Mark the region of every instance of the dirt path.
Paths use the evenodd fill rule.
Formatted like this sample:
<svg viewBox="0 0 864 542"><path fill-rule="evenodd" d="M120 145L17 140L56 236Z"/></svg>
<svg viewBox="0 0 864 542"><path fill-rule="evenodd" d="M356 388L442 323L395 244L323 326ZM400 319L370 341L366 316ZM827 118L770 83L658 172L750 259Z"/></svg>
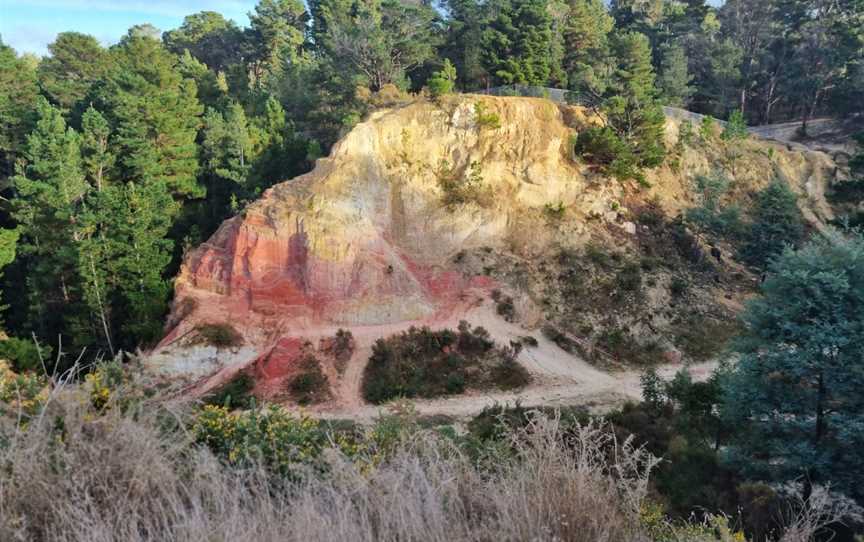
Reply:
<svg viewBox="0 0 864 542"><path fill-rule="evenodd" d="M520 402L525 406L585 406L594 412L602 413L618 407L628 400L641 399L640 371L634 370L611 372L604 371L571 354L565 352L538 332L531 332L502 320L487 302L452 321L442 321L431 327L456 327L459 319L464 319L476 326L483 326L499 344L508 344L510 340L527 335L535 337L539 343L537 347L523 349L517 358L535 377L534 384L518 392L471 393L444 399L412 401L418 413L425 416L442 415L460 418L476 415L490 405ZM348 418L358 421L370 421L387 410L386 406L371 405L364 403L361 397L362 376L375 339L401 331L409 326L395 325L352 329L358 346L339 385L339 400L333 405L312 413L323 418ZM707 363L688 367L695 381L707 379L716 364ZM665 365L658 368L658 374L669 379L682 365Z"/></svg>

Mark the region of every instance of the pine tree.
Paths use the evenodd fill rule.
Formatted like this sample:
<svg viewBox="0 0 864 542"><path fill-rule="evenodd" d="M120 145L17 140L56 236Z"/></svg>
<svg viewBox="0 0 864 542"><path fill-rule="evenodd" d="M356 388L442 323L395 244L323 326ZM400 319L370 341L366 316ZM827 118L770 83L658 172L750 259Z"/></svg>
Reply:
<svg viewBox="0 0 864 542"><path fill-rule="evenodd" d="M302 49L305 39L306 24L310 18L301 0L261 0L250 15L249 41L252 45L253 55L253 71L255 75L254 82L258 88L274 83L282 75L287 67L298 62L302 55Z"/></svg>
<svg viewBox="0 0 864 542"><path fill-rule="evenodd" d="M602 0L570 0L568 16L563 38L565 47L564 68L568 76L569 88L577 92L583 91L593 94L599 94L603 92L607 83L610 70L610 54L608 37L614 26L614 20L608 13Z"/></svg>
<svg viewBox="0 0 864 542"><path fill-rule="evenodd" d="M638 33L629 32L615 36L613 43L613 51L617 64L603 98L601 108L608 123L631 148L638 165L644 167L654 167L660 165L665 158L664 138L665 134L665 117L657 98L650 43L647 37Z"/></svg>
<svg viewBox="0 0 864 542"><path fill-rule="evenodd" d="M198 168L196 140L202 107L197 99L197 89L194 82L183 78L178 69L178 59L166 50L160 42L149 37L128 35L112 52L115 64L97 95L98 103L113 129L119 181L141 184L164 183L176 198L195 198L204 196L204 189L198 184L196 176Z"/></svg>
<svg viewBox="0 0 864 542"><path fill-rule="evenodd" d="M28 260L28 291L30 298L31 326L45 335L61 331L72 307L78 300L79 278L77 272L77 219L82 201L89 188L82 170L79 137L71 128L67 128L61 112L41 97L37 101L37 121L35 130L28 136L24 155L26 162L12 180L16 193L13 215L21 227L20 251Z"/></svg>
<svg viewBox="0 0 864 542"><path fill-rule="evenodd" d="M37 85L36 72L28 64L18 57L15 51L0 40L0 181L4 181L9 176L13 174L15 161L23 152L27 135L31 130L33 121L31 112L39 90Z"/></svg>
<svg viewBox="0 0 864 542"><path fill-rule="evenodd" d="M115 163L115 157L109 147L110 128L105 117L91 106L84 114L82 118L82 132L81 147L84 170L90 183L97 191L101 191L109 172Z"/></svg>
<svg viewBox="0 0 864 542"><path fill-rule="evenodd" d="M457 75L455 68L449 59L445 59L441 70L434 73L427 83L430 92L433 98L439 98L444 95L451 93L456 85Z"/></svg>
<svg viewBox="0 0 864 542"><path fill-rule="evenodd" d="M657 86L665 103L671 106L680 107L686 107L688 102L695 90L689 84L693 81L688 70L688 60L683 47L676 45L668 45L663 49L661 63L660 74L657 80Z"/></svg>
<svg viewBox="0 0 864 542"><path fill-rule="evenodd" d="M833 232L806 245L799 252L788 248L771 267L771 272L762 287L762 296L751 301L742 317L747 329L735 348L740 358L726 386L723 414L729 426L737 428L729 451L729 459L747 475L782 482L803 481L805 500L813 484L830 484L832 489L858 499L864 498L864 433L860 430L864 383L864 324L864 241L857 233L849 237Z"/></svg>
<svg viewBox="0 0 864 542"><path fill-rule="evenodd" d="M552 18L548 8L548 0L494 0L491 7L496 16L492 18L480 37L483 50L483 62L488 72L494 74L499 83L547 86L555 73L562 69L554 64L550 51L554 46L555 35L552 28Z"/></svg>
<svg viewBox="0 0 864 542"><path fill-rule="evenodd" d="M168 50L179 56L183 55L186 50L196 59L204 64L215 73L226 70L230 66L239 62L242 54L243 40L242 32L233 21L225 19L221 14L211 11L203 11L185 17L181 26L174 30L166 32L163 36L163 40Z"/></svg>
<svg viewBox="0 0 864 542"><path fill-rule="evenodd" d="M40 62L38 72L40 85L45 95L65 112L69 111L86 96L92 85L103 77L107 68L108 53L94 37L76 32L62 32L48 47L51 54Z"/></svg>

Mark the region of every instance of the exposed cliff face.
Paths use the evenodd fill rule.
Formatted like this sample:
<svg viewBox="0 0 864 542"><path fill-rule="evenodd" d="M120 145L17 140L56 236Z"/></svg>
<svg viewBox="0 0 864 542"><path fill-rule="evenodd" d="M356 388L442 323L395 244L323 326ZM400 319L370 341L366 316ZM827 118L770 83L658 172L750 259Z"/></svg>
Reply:
<svg viewBox="0 0 864 542"><path fill-rule="evenodd" d="M488 298L494 287L513 292L522 323L537 325L545 315L534 298L505 276L463 261L466 254L480 253L535 262L562 245L580 246L592 237L610 239L609 230L628 236L635 228L621 202L654 198L671 214L692 204L691 177L715 167L722 158L709 151L688 150L681 155L676 172L666 167L650 174L650 191L600 177L570 155L568 142L574 133L592 121L584 112L538 98L457 97L440 105L422 102L376 113L349 133L311 173L275 186L236 217L225 222L212 238L188 256L176 281L176 297L167 335L150 362L161 370L185 372L197 363L208 372L229 364L235 368L257 359L259 364L290 364L297 341L320 337L340 327L358 330L371 340L389 330L412 323L452 322ZM784 177L797 192L809 195L802 202L814 223L831 215L821 195L832 164L823 154L788 152L782 145L748 142L745 156L738 158L736 178L743 191L766 184L774 172ZM184 347L184 338L201 323L228 323L244 336L245 346L231 354L201 347ZM442 188L448 179L457 186L473 186L483 199L447 206ZM500 119L500 127L478 125L476 102ZM551 224L549 209L562 204L566 217ZM677 139L677 123L669 121L669 144Z"/></svg>

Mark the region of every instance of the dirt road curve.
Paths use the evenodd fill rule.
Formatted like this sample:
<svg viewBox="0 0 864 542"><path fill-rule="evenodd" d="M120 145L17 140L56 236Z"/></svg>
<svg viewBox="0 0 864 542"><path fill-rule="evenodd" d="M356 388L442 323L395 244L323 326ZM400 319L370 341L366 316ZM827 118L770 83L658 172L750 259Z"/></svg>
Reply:
<svg viewBox="0 0 864 542"><path fill-rule="evenodd" d="M464 318L472 324L485 327L498 343L507 344L513 338L530 334L538 340L538 347L524 349L518 358L535 377L534 384L516 393L502 392L468 394L445 399L413 401L415 408L422 415L443 415L459 418L474 416L488 406L519 401L525 406L568 406L581 405L601 414L617 407L629 400L641 399L640 371L606 372L577 357L565 352L538 332L530 333L516 325L504 322L487 303L472 310ZM387 411L387 407L364 404L360 397L360 386L365 362L371 353L371 346L361 332L360 337L355 333L359 346L340 386L342 399L337 406L312 412L323 418L348 418L360 421L369 421ZM707 379L716 364L707 363L688 367L695 381ZM665 365L658 368L660 375L669 378L680 369L681 365ZM370 336L381 337L381 329L370 330ZM454 327L458 322L442 322L440 327Z"/></svg>

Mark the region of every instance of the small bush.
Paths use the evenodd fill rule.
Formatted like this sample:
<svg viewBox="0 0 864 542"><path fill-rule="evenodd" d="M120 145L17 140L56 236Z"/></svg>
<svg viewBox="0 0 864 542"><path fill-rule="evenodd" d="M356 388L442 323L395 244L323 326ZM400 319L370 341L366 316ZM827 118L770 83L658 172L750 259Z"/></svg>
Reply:
<svg viewBox="0 0 864 542"><path fill-rule="evenodd" d="M513 298L509 296L501 296L496 304L496 311L499 316L503 317L506 321L510 322L514 321L516 314L514 302Z"/></svg>
<svg viewBox="0 0 864 542"><path fill-rule="evenodd" d="M562 202L558 202L557 204L548 203L544 205L543 213L547 220L551 222L558 222L562 220L566 212L566 208Z"/></svg>
<svg viewBox="0 0 864 542"><path fill-rule="evenodd" d="M731 113L721 136L724 140L731 141L739 140L747 138L749 134L746 121L743 114L740 110L737 109Z"/></svg>
<svg viewBox="0 0 864 542"><path fill-rule="evenodd" d="M593 127L579 134L576 140L575 153L584 158L587 162L596 166L605 174L622 181L634 179L643 183L643 178L636 158L631 147L610 127Z"/></svg>
<svg viewBox="0 0 864 542"><path fill-rule="evenodd" d="M537 347L539 344L536 338L532 336L528 335L530 336L524 336L520 338L521 343L529 347Z"/></svg>
<svg viewBox="0 0 864 542"><path fill-rule="evenodd" d="M573 354L580 353L580 348L578 344L552 325L546 324L541 329L541 333L548 339L555 343L560 348L566 352Z"/></svg>
<svg viewBox="0 0 864 542"><path fill-rule="evenodd" d="M712 139L716 136L717 130L717 122L712 116L708 115L703 118L700 124L699 132L700 138L704 141L708 141Z"/></svg>
<svg viewBox="0 0 864 542"><path fill-rule="evenodd" d="M329 382L326 376L323 372L319 360L312 355L307 355L300 362L300 373L296 375L289 381L288 388L291 398L301 405L305 405L319 403L327 400L330 396L330 391Z"/></svg>
<svg viewBox="0 0 864 542"><path fill-rule="evenodd" d="M252 391L254 387L254 380L246 371L241 371L235 377L225 384L204 397L204 403L209 405L225 407L229 409L237 408L244 409L253 408L255 404L255 400Z"/></svg>
<svg viewBox="0 0 864 542"><path fill-rule="evenodd" d="M52 347L40 345L38 346L32 341L11 337L0 342L0 359L4 359L9 361L13 370L18 373L41 369L43 359L47 365L50 365Z"/></svg>
<svg viewBox="0 0 864 542"><path fill-rule="evenodd" d="M467 177L458 174L445 160L439 167L437 174L438 183L443 193L442 202L446 208L453 208L463 204L474 203L484 208L493 202L493 194L491 188L484 183L481 164L475 161L470 164Z"/></svg>
<svg viewBox="0 0 864 542"><path fill-rule="evenodd" d="M231 325L226 323L209 323L199 325L195 328L195 332L205 343L218 348L229 348L241 346L244 342L242 335Z"/></svg>
<svg viewBox="0 0 864 542"><path fill-rule="evenodd" d="M642 366L650 366L663 362L663 350L656 342L650 341L644 343L639 341L624 329L612 327L604 330L597 338L596 344L601 350L615 358L618 362Z"/></svg>
<svg viewBox="0 0 864 542"><path fill-rule="evenodd" d="M494 130L501 127L500 116L496 113L488 112L482 102L476 102L474 106L476 122L479 128L484 129Z"/></svg>
<svg viewBox="0 0 864 542"><path fill-rule="evenodd" d="M448 94L452 93L456 83L457 75L456 69L449 59L445 59L441 70L434 73L430 78L427 83L431 96L436 99Z"/></svg>

